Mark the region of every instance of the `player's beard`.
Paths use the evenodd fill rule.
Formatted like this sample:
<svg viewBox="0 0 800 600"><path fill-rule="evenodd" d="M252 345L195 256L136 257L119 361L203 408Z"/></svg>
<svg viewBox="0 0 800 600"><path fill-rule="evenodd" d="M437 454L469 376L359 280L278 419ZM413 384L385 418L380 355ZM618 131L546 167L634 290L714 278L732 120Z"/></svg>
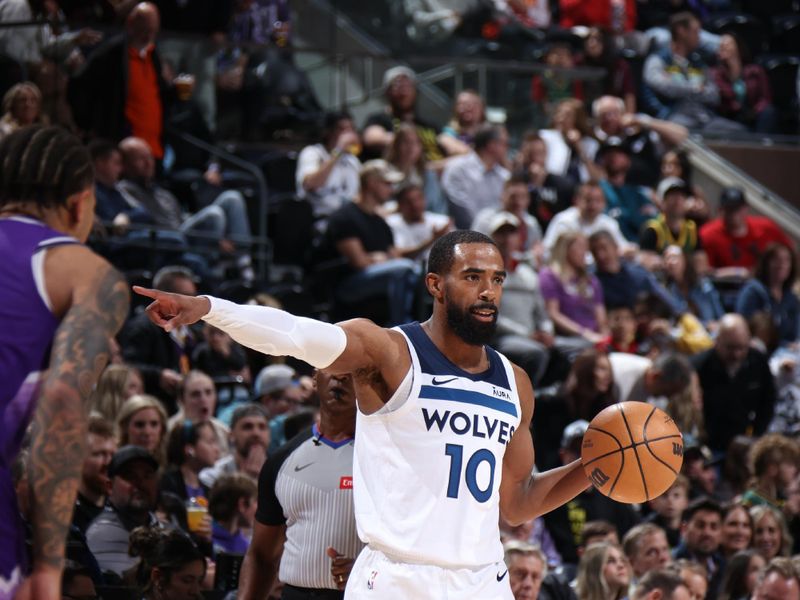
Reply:
<svg viewBox="0 0 800 600"><path fill-rule="evenodd" d="M476 303L463 310L454 304L448 304L446 312L448 324L455 334L468 344L479 346L490 343L496 332L498 308L492 303ZM474 318L471 310L491 309L495 312L490 322L481 322Z"/></svg>

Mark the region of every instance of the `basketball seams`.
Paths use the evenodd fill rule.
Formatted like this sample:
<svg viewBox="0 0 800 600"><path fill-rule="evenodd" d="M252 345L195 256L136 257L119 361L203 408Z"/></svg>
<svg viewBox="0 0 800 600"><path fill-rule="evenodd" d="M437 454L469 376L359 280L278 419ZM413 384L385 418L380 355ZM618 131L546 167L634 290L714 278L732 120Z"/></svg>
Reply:
<svg viewBox="0 0 800 600"><path fill-rule="evenodd" d="M645 445L647 443L652 443L674 438L682 438L682 434L673 434L662 436L648 440L647 442L643 441L616 449L601 455L595 457L587 461L582 463L584 466L588 466L597 461L610 456L618 452L622 452L626 450L631 449L637 446ZM604 433L608 433L596 427L591 427L589 428Z"/></svg>
<svg viewBox="0 0 800 600"><path fill-rule="evenodd" d="M650 497L646 480L636 446L632 447L640 474L646 498L649 502ZM624 407L620 404L619 411L621 415L632 444L634 443L634 440L631 429L624 411Z"/></svg>
<svg viewBox="0 0 800 600"><path fill-rule="evenodd" d="M609 456L620 451L621 455L621 461L620 466L610 489L608 495L612 494L624 468L625 460L624 450L622 448L622 444L614 434L598 427L590 425L587 429L587 431L592 429L599 432L607 435L617 444L619 448L603 456ZM584 468L596 460L601 457L597 457L584 464Z"/></svg>
<svg viewBox="0 0 800 600"><path fill-rule="evenodd" d="M645 443L644 445L650 453L658 462L662 464L666 467L677 477L678 473L675 469L653 452L648 443Z"/></svg>
<svg viewBox="0 0 800 600"><path fill-rule="evenodd" d="M674 454L680 455L678 448L683 437L671 419L655 406L637 402L623 402L600 412L587 427L588 436L582 450L581 462L586 474L596 489L608 497L621 502L645 502L661 494L661 485L676 477L679 469L670 465L667 454L671 445ZM626 464L625 453L633 449L640 478L637 488L636 471L632 464ZM648 454L640 454L638 447L645 444ZM614 475L617 452L621 455ZM657 464L664 465L668 471L659 471ZM621 441L627 434L628 442ZM652 424L653 428L652 437L649 428ZM634 430L638 438L634 438ZM627 473L626 468L632 471Z"/></svg>

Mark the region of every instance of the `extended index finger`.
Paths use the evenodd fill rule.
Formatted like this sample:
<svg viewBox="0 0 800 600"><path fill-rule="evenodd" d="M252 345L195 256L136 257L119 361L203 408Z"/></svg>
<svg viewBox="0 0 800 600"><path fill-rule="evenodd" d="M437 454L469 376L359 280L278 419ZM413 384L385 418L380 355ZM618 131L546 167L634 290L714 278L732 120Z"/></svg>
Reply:
<svg viewBox="0 0 800 600"><path fill-rule="evenodd" d="M162 293L157 290L136 285L135 284L132 288L135 293L157 300Z"/></svg>

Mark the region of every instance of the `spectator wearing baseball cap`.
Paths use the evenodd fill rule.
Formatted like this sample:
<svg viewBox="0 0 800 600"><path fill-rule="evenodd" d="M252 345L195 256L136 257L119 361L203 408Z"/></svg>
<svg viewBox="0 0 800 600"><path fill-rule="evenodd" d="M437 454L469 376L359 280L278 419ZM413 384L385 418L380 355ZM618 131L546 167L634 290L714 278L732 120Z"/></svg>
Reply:
<svg viewBox="0 0 800 600"><path fill-rule="evenodd" d="M557 548L563 559L566 568L573 570L578 562L577 549L581 539L573 533L582 530L586 522L602 520L615 524L619 538L640 521L638 514L630 505L617 502L603 495L592 486L569 502L559 507L544 516L545 524L553 539ZM559 454L563 465L580 458L582 439L590 423L585 420L577 420L567 425L562 436Z"/></svg>
<svg viewBox="0 0 800 600"><path fill-rule="evenodd" d="M331 215L326 233L327 245L347 264L336 290L336 299L343 305L351 308L368 300L384 298L388 300L388 325L395 325L410 321L415 289L419 279L419 270L417 265L396 249L391 228L381 214L381 208L394 194L394 186L402 181L403 175L382 158L364 162L360 175L360 191L352 203L347 203Z"/></svg>
<svg viewBox="0 0 800 600"><path fill-rule="evenodd" d="M500 306L497 324L497 335L493 346L523 368L536 386L540 383L550 361L551 350L555 342L553 323L547 312L540 287L538 273L528 264L518 260L518 254L522 225L517 216L509 212L501 211L488 217L485 229L499 248L507 273L504 289L503 301Z"/></svg>
<svg viewBox="0 0 800 600"><path fill-rule="evenodd" d="M719 276L734 275L745 277L753 270L762 252L772 243L780 243L793 248L793 244L783 231L767 217L750 215L745 194L740 188L728 187L723 190L719 199L720 216L705 224L700 230L701 243L707 254L710 266L717 270Z"/></svg>
<svg viewBox="0 0 800 600"><path fill-rule="evenodd" d="M147 450L139 446L127 445L119 449L114 455L108 467L108 475L111 482L107 505L104 510L90 525L86 534L88 546L96 558L103 572L111 572L119 576L136 564L137 558L130 556L128 550L130 533L134 528L145 525L158 526L158 521L154 513L157 500L158 462Z"/></svg>
<svg viewBox="0 0 800 600"><path fill-rule="evenodd" d="M383 111L370 115L365 122L363 132L364 158L371 158L383 155L387 147L391 144L395 132L402 123L411 123L415 125L423 145L425 158L429 161L441 160L446 156L438 142L439 128L421 119L417 114L417 80L415 72L406 66L399 65L389 69L384 73L383 84L387 105Z"/></svg>
<svg viewBox="0 0 800 600"><path fill-rule="evenodd" d="M658 211L655 205L651 201L648 188L629 183L627 177L631 167L631 150L619 137L609 137L599 149L595 158L596 162L605 170L606 176L600 183L606 198L608 214L618 220L623 235L630 241L634 242L638 241L640 230L647 220L655 216Z"/></svg>
<svg viewBox="0 0 800 600"><path fill-rule="evenodd" d="M689 187L682 179L675 177L667 177L660 182L657 188L657 196L661 204L662 210L655 218L648 220L644 225L639 239L640 249L661 255L668 246L678 246L685 253L689 254L693 253L701 248L697 224L692 220L686 217L686 202L691 193Z"/></svg>

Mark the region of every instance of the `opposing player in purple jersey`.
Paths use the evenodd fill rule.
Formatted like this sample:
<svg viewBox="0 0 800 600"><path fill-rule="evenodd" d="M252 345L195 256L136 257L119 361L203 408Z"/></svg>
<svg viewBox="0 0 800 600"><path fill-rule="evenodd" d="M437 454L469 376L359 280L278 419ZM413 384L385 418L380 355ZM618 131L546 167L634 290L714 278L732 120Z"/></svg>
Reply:
<svg viewBox="0 0 800 600"><path fill-rule="evenodd" d="M0 141L0 352L0 588L0 600L19 599L53 600L61 598L60 582L66 538L72 515L85 448L89 393L109 358L109 339L116 334L128 312L129 296L125 279L104 260L84 245L94 222L94 174L90 155L75 136L58 127L33 126L18 130ZM33 536L33 564L26 564L23 531L10 471L31 419L34 424L29 466Z"/></svg>

